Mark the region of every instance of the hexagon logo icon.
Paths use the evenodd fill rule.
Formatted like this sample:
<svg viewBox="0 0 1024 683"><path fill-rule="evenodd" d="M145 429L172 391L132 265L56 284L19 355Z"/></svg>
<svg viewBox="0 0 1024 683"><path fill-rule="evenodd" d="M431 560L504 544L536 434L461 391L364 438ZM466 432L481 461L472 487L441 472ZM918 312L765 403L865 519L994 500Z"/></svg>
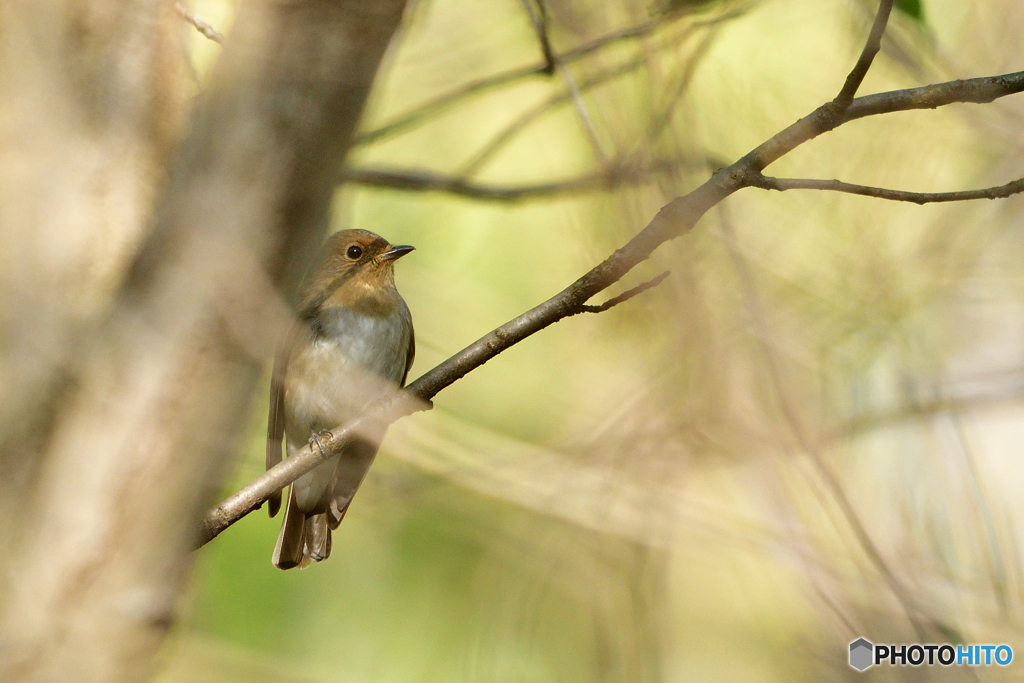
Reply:
<svg viewBox="0 0 1024 683"><path fill-rule="evenodd" d="M855 669L862 672L873 665L873 644L863 638L859 638L849 644L849 665Z"/></svg>

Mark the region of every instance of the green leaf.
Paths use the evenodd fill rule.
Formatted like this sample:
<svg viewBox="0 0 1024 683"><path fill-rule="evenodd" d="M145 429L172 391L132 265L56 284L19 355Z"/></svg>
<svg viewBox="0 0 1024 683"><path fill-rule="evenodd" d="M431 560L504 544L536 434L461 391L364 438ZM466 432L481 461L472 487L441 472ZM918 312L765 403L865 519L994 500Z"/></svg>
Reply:
<svg viewBox="0 0 1024 683"><path fill-rule="evenodd" d="M923 11L922 0L895 0L895 8L914 18L919 22L923 20Z"/></svg>

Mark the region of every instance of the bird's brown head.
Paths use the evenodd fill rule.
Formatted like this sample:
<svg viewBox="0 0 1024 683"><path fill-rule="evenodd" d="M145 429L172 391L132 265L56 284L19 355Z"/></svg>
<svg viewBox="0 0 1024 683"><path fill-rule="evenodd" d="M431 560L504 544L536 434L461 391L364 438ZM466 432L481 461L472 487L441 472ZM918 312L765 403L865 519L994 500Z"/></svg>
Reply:
<svg viewBox="0 0 1024 683"><path fill-rule="evenodd" d="M366 309L367 313L385 314L399 301L394 281L393 262L415 249L408 245L393 245L377 234L364 230L344 230L331 235L322 247L317 261L308 275L303 287L302 306L304 311L323 307L344 306Z"/></svg>

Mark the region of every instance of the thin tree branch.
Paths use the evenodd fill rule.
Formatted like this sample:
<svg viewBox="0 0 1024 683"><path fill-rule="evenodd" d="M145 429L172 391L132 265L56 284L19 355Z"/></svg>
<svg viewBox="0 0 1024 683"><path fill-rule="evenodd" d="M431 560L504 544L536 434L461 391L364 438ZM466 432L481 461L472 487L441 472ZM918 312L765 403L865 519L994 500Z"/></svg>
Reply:
<svg viewBox="0 0 1024 683"><path fill-rule="evenodd" d="M516 136L537 120L554 109L573 100L572 92L568 90L553 95L524 112L493 137L464 164L460 171L460 175L473 175L491 159ZM576 87L579 92L584 92L594 87L629 73L643 66L647 60L642 56L633 58L612 68L601 71L588 77Z"/></svg>
<svg viewBox="0 0 1024 683"><path fill-rule="evenodd" d="M662 282L670 275L670 271L666 271L652 279L628 290L599 305L584 305L580 307L580 312L595 313L603 312L629 300L638 295L658 285Z"/></svg>
<svg viewBox="0 0 1024 683"><path fill-rule="evenodd" d="M215 29L208 23L195 14L189 11L181 2L175 3L175 10L182 18L193 26L203 35L208 39L221 45L223 45L225 39L223 35Z"/></svg>
<svg viewBox="0 0 1024 683"><path fill-rule="evenodd" d="M564 82L569 96L589 142L595 154L602 166L609 167L611 160L601 143L593 119L583 98L581 89L574 76L567 66L556 61L556 67Z"/></svg>
<svg viewBox="0 0 1024 683"><path fill-rule="evenodd" d="M545 64L543 68L543 73L549 76L554 74L557 59L554 54L550 41L547 23L547 12L544 0L521 0L529 19L537 34ZM535 11L534 4L535 1L537 6Z"/></svg>
<svg viewBox="0 0 1024 683"><path fill-rule="evenodd" d="M833 102L839 111L845 111L853 100L881 46L881 41L886 29L887 24L893 5L893 0L881 0L871 31L859 59L847 77L842 89Z"/></svg>
<svg viewBox="0 0 1024 683"><path fill-rule="evenodd" d="M472 199L505 202L513 202L613 189L620 186L640 184L652 175L678 167L679 163L663 162L641 168L613 167L610 171L579 176L560 181L512 186L498 186L475 183L462 177L449 176L426 170L410 169L364 168L353 168L343 171L342 180L359 185L409 191L426 191L445 192Z"/></svg>
<svg viewBox="0 0 1024 683"><path fill-rule="evenodd" d="M896 190L846 183L838 180L793 179L768 177L758 174L750 184L761 189L782 191L795 190L819 190L840 192L895 201L911 202L921 205L931 203L937 203L983 199L1000 199L1024 192L1024 177L1002 185L983 189L935 193L927 193Z"/></svg>
<svg viewBox="0 0 1024 683"><path fill-rule="evenodd" d="M519 81L538 76L547 76L548 62L543 62L476 79L451 91L399 115L390 122L360 134L355 139L355 144L360 145L368 144L387 136L398 133L416 125L429 117L445 111L463 100ZM686 12L680 12L668 20L661 18L609 33L554 57L563 64L575 62L616 43L645 36L688 15ZM695 22L686 28L690 29L712 25L740 16L744 10L736 9L713 18Z"/></svg>
<svg viewBox="0 0 1024 683"><path fill-rule="evenodd" d="M999 98L1024 91L1024 70L1001 75L952 81L920 87L891 91L855 98L843 114L836 112L830 101L766 141L730 167L733 171L742 170L748 173L759 172L797 146L848 122L869 116L905 111L932 109L956 103L989 103Z"/></svg>
<svg viewBox="0 0 1024 683"><path fill-rule="evenodd" d="M957 80L913 88L885 92L856 98L842 117L842 123L869 116L911 110L931 109L955 103L965 103L986 104L1004 96L1024 91L1024 70L996 76Z"/></svg>
<svg viewBox="0 0 1024 683"><path fill-rule="evenodd" d="M593 88L632 72L644 66L649 61L645 55L639 55L613 67L602 70L588 76L581 82L577 84L572 75L567 72L567 85L576 86L575 90L570 87L565 91L554 94L521 114L495 135L468 160L461 167L458 174L462 176L470 176L475 174L518 135L539 119L556 108L571 101L575 102L575 97ZM667 41L656 49L663 49L667 47L678 49L682 43L695 33L698 24L689 27L672 41ZM587 129L588 136L598 153L598 157L604 165L604 155L592 126ZM699 53L710 41L710 36L696 49ZM558 64L560 69L568 69L560 60ZM615 166L613 162L605 165Z"/></svg>
<svg viewBox="0 0 1024 683"><path fill-rule="evenodd" d="M575 78L570 69L553 54L548 31L545 0L521 0L523 6L537 35L546 62L544 72L550 76L557 70L566 86L567 91L590 143L601 165L607 168L611 162L601 143L594 123ZM536 1L539 13L534 10L534 1Z"/></svg>
<svg viewBox="0 0 1024 683"><path fill-rule="evenodd" d="M846 122L869 115L941 106L961 102L986 102L1024 90L1024 71L1011 74L952 82L908 90L902 90L854 99L845 113L836 111L831 101L780 132L731 165L717 171L699 187L665 205L642 231L614 253L558 294L490 332L415 380L399 395L374 405L351 422L331 430L333 436L322 439L323 450L306 447L266 472L208 512L199 535L200 546L261 505L271 495L327 459L336 456L357 431L393 421L406 414L423 409L436 394L513 345L562 319L579 313L587 301L616 282L666 242L687 233L707 211L738 190L748 186L765 167L798 146Z"/></svg>
<svg viewBox="0 0 1024 683"><path fill-rule="evenodd" d="M710 30L704 37L684 64L678 79L664 105L656 115L645 137L646 146L651 146L657 143L662 134L672 121L677 105L684 97L700 64L709 51L718 35L718 30Z"/></svg>

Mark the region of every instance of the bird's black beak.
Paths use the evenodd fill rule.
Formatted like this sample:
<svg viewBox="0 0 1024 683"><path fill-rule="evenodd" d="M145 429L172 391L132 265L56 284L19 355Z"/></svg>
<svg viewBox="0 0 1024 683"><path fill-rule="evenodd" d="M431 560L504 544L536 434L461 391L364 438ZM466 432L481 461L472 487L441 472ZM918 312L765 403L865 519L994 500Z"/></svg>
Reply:
<svg viewBox="0 0 1024 683"><path fill-rule="evenodd" d="M380 255L380 259L386 261L394 261L411 252L416 248L409 245L394 245L388 250L384 252Z"/></svg>

